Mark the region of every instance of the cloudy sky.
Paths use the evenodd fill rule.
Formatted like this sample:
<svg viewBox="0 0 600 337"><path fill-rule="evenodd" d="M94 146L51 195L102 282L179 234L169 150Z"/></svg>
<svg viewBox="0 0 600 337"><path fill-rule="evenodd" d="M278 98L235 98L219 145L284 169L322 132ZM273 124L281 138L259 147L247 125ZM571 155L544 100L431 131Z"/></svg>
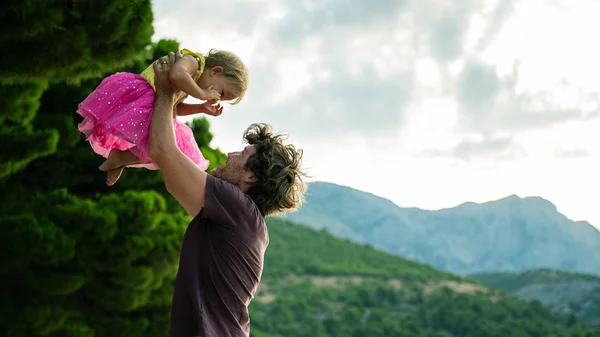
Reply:
<svg viewBox="0 0 600 337"><path fill-rule="evenodd" d="M204 52L212 48L231 50L241 56L251 70L251 84L246 100L236 107L227 107L222 116L210 119L215 138L212 144L227 152L241 148L241 133L251 122L265 122L290 135L289 141L304 149L304 165L316 179L354 187L392 200L400 206L433 209L452 207L466 201L484 202L515 194L522 196L540 196L553 202L561 213L574 220L586 220L600 228L600 171L599 48L594 42L600 29L600 3L592 0L565 1L555 0L372 0L234 0L218 2L180 0L175 7L168 0L154 0L156 38L175 38L186 48Z"/></svg>

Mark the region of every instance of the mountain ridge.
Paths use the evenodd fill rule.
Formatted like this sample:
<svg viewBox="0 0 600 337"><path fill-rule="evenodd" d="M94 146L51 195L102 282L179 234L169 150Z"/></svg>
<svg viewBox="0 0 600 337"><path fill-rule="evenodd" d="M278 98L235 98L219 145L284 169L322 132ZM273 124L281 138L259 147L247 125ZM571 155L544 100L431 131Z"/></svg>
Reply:
<svg viewBox="0 0 600 337"><path fill-rule="evenodd" d="M414 207L404 208L385 198L347 186L324 182L309 183L305 204L296 212L287 214L285 218L317 228L323 228L336 235L358 242L371 244L376 248L432 265L437 268L464 275L481 272L510 271L544 268L582 272L600 272L600 231L586 221L572 221L558 211L553 203L541 197L532 196L522 198L515 194L495 200L480 203L466 202L454 207L435 210L426 210Z"/></svg>
<svg viewBox="0 0 600 337"><path fill-rule="evenodd" d="M463 207L467 207L470 205L474 205L478 206L497 203L500 202L509 202L514 200L518 200L528 202L534 202L548 206L553 210L559 212L555 204L550 200L540 196L528 196L522 197L517 194L512 194L487 201L478 202L472 201L466 201L453 206L451 206L433 209L429 209L418 207L409 207L400 205L388 198L380 196L374 193L366 191L363 191L359 189L345 185L330 182L320 181L314 181L309 184L309 186L313 184L321 184L328 185L354 192L360 193L384 200L401 209L408 210L417 210L427 212L434 212L448 210ZM585 220L574 220L567 217L569 220L574 222L588 224L599 231L600 230L587 221ZM306 193L309 195L310 191Z"/></svg>

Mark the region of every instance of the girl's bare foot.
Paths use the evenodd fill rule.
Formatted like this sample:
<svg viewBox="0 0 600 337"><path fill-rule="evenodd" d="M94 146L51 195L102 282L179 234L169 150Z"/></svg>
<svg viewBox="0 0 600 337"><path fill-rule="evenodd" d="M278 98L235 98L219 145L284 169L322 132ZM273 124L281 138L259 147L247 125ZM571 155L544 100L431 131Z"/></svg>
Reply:
<svg viewBox="0 0 600 337"><path fill-rule="evenodd" d="M126 166L119 166L119 167L108 170L107 176L107 180L106 182L108 186L111 186L115 184L120 177L125 167Z"/></svg>
<svg viewBox="0 0 600 337"><path fill-rule="evenodd" d="M119 168L119 167L127 165L135 164L139 162L139 159L130 151L123 151L116 149L112 149L110 152L108 158L98 167L102 171L108 171Z"/></svg>

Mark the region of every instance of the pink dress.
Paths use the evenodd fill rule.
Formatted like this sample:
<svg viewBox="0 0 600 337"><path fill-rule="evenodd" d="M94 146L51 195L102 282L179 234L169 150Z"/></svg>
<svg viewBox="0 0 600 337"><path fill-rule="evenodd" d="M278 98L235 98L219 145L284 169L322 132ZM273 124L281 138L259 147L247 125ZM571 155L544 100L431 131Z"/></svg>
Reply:
<svg viewBox="0 0 600 337"><path fill-rule="evenodd" d="M141 75L123 72L117 73L106 78L100 84L79 106L77 111L84 119L77 128L85 135L93 150L98 154L106 158L112 149L129 150L140 159L140 163L127 167L142 167L153 170L159 169L157 165L153 163L148 154L148 138L155 96L153 69L151 64ZM184 123L173 119L177 146L190 159L204 171L208 168L209 162L201 152L190 127ZM195 79L199 77L204 67L204 58L199 54L193 53L200 62L200 70ZM181 91L177 97L175 104L181 103L187 95ZM184 49L184 53L190 52Z"/></svg>

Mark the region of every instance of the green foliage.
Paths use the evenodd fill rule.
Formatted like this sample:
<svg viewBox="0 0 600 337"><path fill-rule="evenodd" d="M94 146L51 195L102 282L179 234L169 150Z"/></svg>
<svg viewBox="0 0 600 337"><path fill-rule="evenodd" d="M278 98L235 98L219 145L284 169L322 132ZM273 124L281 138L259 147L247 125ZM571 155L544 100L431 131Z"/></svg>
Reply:
<svg viewBox="0 0 600 337"><path fill-rule="evenodd" d="M27 82L14 84L8 84L0 86L0 122L10 122L17 125L25 125L31 122L35 116L40 104L40 99L43 93L48 87L47 83L43 81L31 81Z"/></svg>
<svg viewBox="0 0 600 337"><path fill-rule="evenodd" d="M469 337L542 336L571 337L600 335L600 328L587 326L572 315L557 315L537 302L527 302L483 288L475 288L444 286L453 284L475 285L468 281L398 257L375 251L371 248L335 238L324 232L320 232L272 218L268 223L271 242L265 258L266 268L261 287L251 306L252 329L251 336L329 336L406 336ZM364 273L364 266L372 264L381 268L379 272ZM291 275L284 272L313 265L311 272L305 270ZM424 276L414 283L414 274L421 269ZM330 273L329 265L338 265L337 273Z"/></svg>
<svg viewBox="0 0 600 337"><path fill-rule="evenodd" d="M475 274L468 276L475 280L479 281L483 284L508 292L512 292L529 285L538 284L554 284L573 281L585 281L600 282L600 277L595 275L580 273L575 273L546 269L532 270L520 272L511 272L481 273Z"/></svg>
<svg viewBox="0 0 600 337"><path fill-rule="evenodd" d="M31 125L15 126L0 124L0 144L2 147L2 152L0 152L0 179L1 179L24 169L29 163L38 158L46 156L55 152L57 147L59 136L58 132L52 129L40 130L34 130Z"/></svg>
<svg viewBox="0 0 600 337"><path fill-rule="evenodd" d="M34 118L40 105L40 97L48 86L45 82L31 80L17 84L0 84L0 143L3 149L0 155L0 179L16 172L22 169L33 160L55 152L59 137L55 130L35 129L30 123Z"/></svg>
<svg viewBox="0 0 600 337"><path fill-rule="evenodd" d="M0 63L11 66L0 69L0 77L4 83L18 83L32 79L44 81L61 82L67 81L73 83L90 78L99 78L108 72L123 68L132 60L141 58L154 32L152 24L153 16L150 0L43 1L21 0L8 0L3 3L3 9L0 13L0 42L3 52L0 56Z"/></svg>
<svg viewBox="0 0 600 337"><path fill-rule="evenodd" d="M519 272L482 273L471 275L472 278L487 286L529 298L536 298L550 305L550 307L558 312L562 312L566 309L579 318L592 324L600 324L600 277L591 274L575 273L544 269Z"/></svg>
<svg viewBox="0 0 600 337"><path fill-rule="evenodd" d="M265 263L265 275L272 276L284 276L290 274L376 276L385 277L400 277L406 280L463 280L458 276L437 270L415 261L399 258L394 255L377 250L367 245L357 245L347 240L337 238L323 230L317 232L307 227L294 225L279 218L268 218L270 239L269 250ZM270 255L278 258L269 259Z"/></svg>
<svg viewBox="0 0 600 337"><path fill-rule="evenodd" d="M48 194L38 194L29 200L28 209L36 214L3 215L0 229L3 233L2 278L8 285L2 295L2 312L11 312L0 319L0 329L17 334L40 334L72 329L72 324L79 323L79 329L97 329L98 322L125 321L140 335L148 325L133 324L140 319L138 309L143 308L147 315L168 315L168 299L157 302L152 297L166 295L163 286L170 287L175 274L181 240L187 219L181 215L167 213L165 199L156 192L128 191L121 195L107 194L95 200L76 197L63 188ZM101 336L130 336L125 328L121 333L97 334ZM158 332L165 333L164 326Z"/></svg>
<svg viewBox="0 0 600 337"><path fill-rule="evenodd" d="M42 115L38 120L38 108L44 111L44 99L40 100L49 83L84 83L83 90L89 94L90 84L96 84L102 76L136 62L140 62L152 52L149 46L153 32L151 4L149 0L63 1L26 1L6 0L0 13L0 46L4 52L0 54L0 63L7 65L0 70L0 143L3 149L0 158L0 180L20 171L35 160L53 154L59 146L72 145L79 139L72 130L74 124L71 116L77 105L86 96L75 95L65 100L57 99L56 92L43 96L55 98L46 109L59 108L52 111L53 116Z"/></svg>

